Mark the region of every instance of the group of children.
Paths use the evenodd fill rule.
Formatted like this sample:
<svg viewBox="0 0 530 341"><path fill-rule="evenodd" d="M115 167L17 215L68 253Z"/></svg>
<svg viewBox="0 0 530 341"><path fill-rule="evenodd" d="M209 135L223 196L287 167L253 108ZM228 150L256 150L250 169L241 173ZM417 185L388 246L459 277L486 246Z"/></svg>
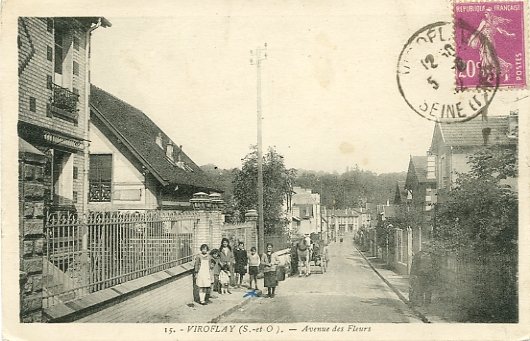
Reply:
<svg viewBox="0 0 530 341"><path fill-rule="evenodd" d="M206 304L206 293L212 290L220 294L231 294L230 289L230 284L240 287L243 282L243 278L247 271L247 266L250 277L249 287L258 290L257 280L257 276L259 272L260 258L256 251L255 247L250 248L250 255L244 248L244 242L239 242L237 247L233 252L230 246L227 238L223 238L220 248L209 251L208 245L204 244L200 246L200 253L195 260L195 276L196 285L200 288L199 292L200 304Z"/></svg>

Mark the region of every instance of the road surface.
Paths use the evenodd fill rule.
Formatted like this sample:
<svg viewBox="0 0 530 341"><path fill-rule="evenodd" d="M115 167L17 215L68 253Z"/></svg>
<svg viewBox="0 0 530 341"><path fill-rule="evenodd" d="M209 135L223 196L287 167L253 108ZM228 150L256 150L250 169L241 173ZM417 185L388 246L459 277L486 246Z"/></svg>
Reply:
<svg viewBox="0 0 530 341"><path fill-rule="evenodd" d="M353 246L350 238L345 238L344 243L332 243L328 246L330 258L328 271L323 274L314 273L307 277L291 277L280 283L276 290L276 298L257 298L247 304L240 309L220 320L221 323L233 322L238 323L287 323L308 322L365 323L423 323L381 279Z"/></svg>

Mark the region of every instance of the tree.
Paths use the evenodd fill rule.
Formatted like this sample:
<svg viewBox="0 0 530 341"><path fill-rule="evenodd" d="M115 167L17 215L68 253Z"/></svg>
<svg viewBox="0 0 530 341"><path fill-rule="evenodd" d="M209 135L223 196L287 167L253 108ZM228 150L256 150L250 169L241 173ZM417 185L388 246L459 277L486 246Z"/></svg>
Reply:
<svg viewBox="0 0 530 341"><path fill-rule="evenodd" d="M379 204L384 204L388 200L392 201L395 195L395 190L397 181L406 179L406 172L382 174L378 175L369 171L362 170L357 165L341 175L337 173L329 173L299 170L295 182L297 186L317 192L321 195L321 202L323 206L334 207L338 209L342 209L350 207L355 207L367 202Z"/></svg>
<svg viewBox="0 0 530 341"><path fill-rule="evenodd" d="M518 214L518 201L516 193L502 180L517 177L517 150L498 147L485 147L468 158L471 169L470 173L459 174L454 187L449 194L451 199L449 203L442 207L437 218L438 225L435 232L435 237L445 249L451 250L464 249L470 249L479 254L487 254L492 252L503 253L513 253L517 248Z"/></svg>
<svg viewBox="0 0 530 341"><path fill-rule="evenodd" d="M457 251L451 253L456 255L458 281L449 282L455 286L460 299L460 310L465 313L463 320L471 322L517 322L518 318L517 242L518 234L518 197L504 179L514 180L517 175L517 150L498 147L489 147L480 150L468 159L472 170L465 174L460 174L454 186L449 193L451 201L441 207L434 233L436 251Z"/></svg>
<svg viewBox="0 0 530 341"><path fill-rule="evenodd" d="M296 170L285 168L283 157L273 147L269 147L268 151L263 155L264 213L264 226L266 235L282 232L288 221L284 216L283 211L283 205L286 199L288 201L292 193L292 186L293 180L296 175ZM234 196L235 206L241 215L240 219L244 219L244 215L248 210L257 208L258 199L257 188L257 151L255 146L252 146L252 152L246 155L242 163L242 170L235 170L234 185Z"/></svg>
<svg viewBox="0 0 530 341"><path fill-rule="evenodd" d="M226 218L233 222L238 220L233 218L235 210L233 200L233 183L235 175L235 169L221 169L216 166L212 164L208 164L200 167L205 173L213 187L218 189L222 191L223 198L224 202L223 214L225 214Z"/></svg>

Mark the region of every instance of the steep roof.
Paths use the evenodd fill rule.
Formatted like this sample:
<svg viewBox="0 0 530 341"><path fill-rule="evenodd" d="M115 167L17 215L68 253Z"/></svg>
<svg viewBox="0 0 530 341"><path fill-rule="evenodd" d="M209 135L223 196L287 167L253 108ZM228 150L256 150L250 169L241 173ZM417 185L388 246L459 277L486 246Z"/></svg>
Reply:
<svg viewBox="0 0 530 341"><path fill-rule="evenodd" d="M490 116L486 119L482 119L478 118L465 122L450 124L437 123L435 129L434 137L439 133L445 144L449 146L460 146L464 147L473 146L480 146L484 145L484 129L490 128L488 139L488 144L493 145L516 145L517 139L508 137L509 129L508 116ZM433 136L433 147L435 142Z"/></svg>
<svg viewBox="0 0 530 341"><path fill-rule="evenodd" d="M428 160L428 156L411 156L410 159L405 186L406 190L411 190L415 185L416 180L420 183L435 183L436 179L434 178L430 179L427 177L428 173L428 166L427 168Z"/></svg>
<svg viewBox="0 0 530 341"><path fill-rule="evenodd" d="M135 156L157 179L163 185L171 184L193 186L203 190L216 190L207 178L205 173L170 139L163 132L151 119L140 110L128 104L94 85L91 85L91 96L90 100L91 112L97 116ZM173 144L173 161L166 157L166 151L157 144L156 139L160 134L165 146L169 143ZM178 163L179 157L182 162Z"/></svg>
<svg viewBox="0 0 530 341"><path fill-rule="evenodd" d="M292 204L305 205L312 205L317 203L311 193L311 190L307 190L300 187L293 187L293 191L294 193L292 197Z"/></svg>
<svg viewBox="0 0 530 341"><path fill-rule="evenodd" d="M417 178L420 183L425 182L427 182L427 156L411 156L411 162L414 168L415 173Z"/></svg>
<svg viewBox="0 0 530 341"><path fill-rule="evenodd" d="M398 205L401 204L402 200L406 199L407 195L407 190L405 189L406 181L402 180L398 180L396 183L396 187L394 201L394 205Z"/></svg>

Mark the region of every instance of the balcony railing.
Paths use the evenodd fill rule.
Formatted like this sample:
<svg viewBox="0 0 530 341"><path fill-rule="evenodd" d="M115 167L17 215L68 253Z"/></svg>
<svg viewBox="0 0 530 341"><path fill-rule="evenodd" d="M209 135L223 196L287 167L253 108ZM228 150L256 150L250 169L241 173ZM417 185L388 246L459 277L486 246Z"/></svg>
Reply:
<svg viewBox="0 0 530 341"><path fill-rule="evenodd" d="M54 114L73 121L77 122L78 118L78 113L77 104L79 96L78 94L72 92L68 89L52 83L52 89L53 93L52 102L52 110Z"/></svg>
<svg viewBox="0 0 530 341"><path fill-rule="evenodd" d="M89 201L94 202L110 202L111 200L112 186L111 181L95 181L91 180L89 186Z"/></svg>

